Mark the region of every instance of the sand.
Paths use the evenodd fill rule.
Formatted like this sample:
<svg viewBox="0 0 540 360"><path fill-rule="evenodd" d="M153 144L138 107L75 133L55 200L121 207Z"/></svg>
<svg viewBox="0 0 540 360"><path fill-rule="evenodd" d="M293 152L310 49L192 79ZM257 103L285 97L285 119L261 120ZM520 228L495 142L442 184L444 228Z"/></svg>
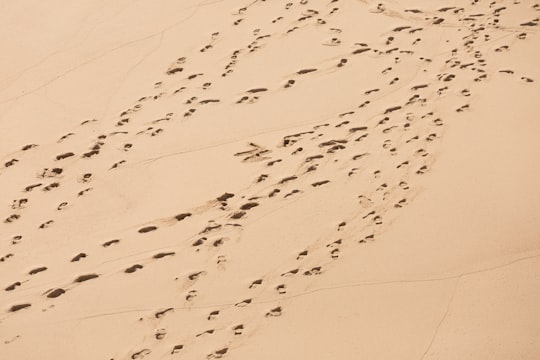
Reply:
<svg viewBox="0 0 540 360"><path fill-rule="evenodd" d="M0 183L2 208L0 234L0 359L9 359L416 359L540 359L540 141L540 66L540 5L532 1L497 0L439 1L300 0L206 1L75 1L4 3L0 24L3 42L0 64Z"/></svg>

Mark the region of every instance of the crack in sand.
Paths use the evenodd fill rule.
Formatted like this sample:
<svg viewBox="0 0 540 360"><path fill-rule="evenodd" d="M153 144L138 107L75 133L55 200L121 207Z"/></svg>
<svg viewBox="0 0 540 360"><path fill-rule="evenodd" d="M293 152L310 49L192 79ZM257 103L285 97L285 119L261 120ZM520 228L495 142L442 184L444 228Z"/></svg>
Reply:
<svg viewBox="0 0 540 360"><path fill-rule="evenodd" d="M195 10L191 14L177 22L166 27L161 30L140 38L121 44L98 55L80 63L72 67L63 73L52 78L26 92L19 95L2 100L0 100L0 104L4 104L25 97L38 91L44 88L75 71L102 58L109 54L126 47L151 38L161 34L162 37L165 32L169 31L195 15L199 8L206 5L210 5L216 3L224 1L222 0L218 0L210 3L204 3L202 2L195 6Z"/></svg>
<svg viewBox="0 0 540 360"><path fill-rule="evenodd" d="M421 360L423 360L429 351L432 347L433 344L442 325L446 319L450 311L451 305L453 302L458 286L458 285L461 278L460 276L456 281L451 295L446 307L446 309L443 315L439 321L435 329L428 345L421 358Z"/></svg>
<svg viewBox="0 0 540 360"><path fill-rule="evenodd" d="M278 299L274 299L261 301L253 301L252 305L262 304L266 304L274 302L278 300L287 300L327 291L361 287L366 286L376 286L398 284L430 282L434 282L455 279L457 280L455 286L452 296L447 306L447 309L437 328L429 346L433 343L436 333L447 315L451 303L455 294L459 280L464 277L488 272L510 266L525 261L534 259L540 257L540 254L520 258L494 266L474 271L467 272L455 275L435 278L395 280L346 284L318 288L309 291L287 296L283 296ZM72 319L68 319L60 322L71 321L75 321L89 319L105 316L118 315L129 313L151 311L155 309L145 308L135 309L118 311L114 311L103 313ZM228 303L211 304L194 306L172 307L174 310L197 309L215 308L232 306L237 302L230 302ZM425 355L429 349L429 347L424 354Z"/></svg>

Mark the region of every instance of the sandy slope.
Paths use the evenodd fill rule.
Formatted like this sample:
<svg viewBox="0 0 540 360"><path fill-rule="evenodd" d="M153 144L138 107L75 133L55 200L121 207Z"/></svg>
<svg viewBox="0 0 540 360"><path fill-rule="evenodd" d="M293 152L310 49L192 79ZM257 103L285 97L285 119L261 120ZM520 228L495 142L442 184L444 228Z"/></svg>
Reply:
<svg viewBox="0 0 540 360"><path fill-rule="evenodd" d="M368 0L299 1L63 1L44 4L5 4L0 20L7 50L1 59L0 94L2 220L0 227L0 359L202 359L206 358L319 359L535 359L540 358L540 197L539 126L540 64L539 6L531 1L389 1L382 4Z"/></svg>

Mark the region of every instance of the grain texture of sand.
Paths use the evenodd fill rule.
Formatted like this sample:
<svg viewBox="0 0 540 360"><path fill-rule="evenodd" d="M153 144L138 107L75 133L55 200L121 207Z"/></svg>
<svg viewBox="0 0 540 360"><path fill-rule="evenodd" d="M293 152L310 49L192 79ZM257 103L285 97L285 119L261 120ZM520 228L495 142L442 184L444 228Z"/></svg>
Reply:
<svg viewBox="0 0 540 360"><path fill-rule="evenodd" d="M113 0L43 1L3 3L1 19L0 101L0 359L33 360L216 359L540 359L540 85L540 3L532 0L390 0L383 2L367 0Z"/></svg>

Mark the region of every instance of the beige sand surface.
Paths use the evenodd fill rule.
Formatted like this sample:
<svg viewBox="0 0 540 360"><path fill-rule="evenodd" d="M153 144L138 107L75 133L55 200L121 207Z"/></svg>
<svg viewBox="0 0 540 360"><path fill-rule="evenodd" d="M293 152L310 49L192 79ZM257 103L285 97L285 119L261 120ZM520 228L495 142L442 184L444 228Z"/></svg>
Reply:
<svg viewBox="0 0 540 360"><path fill-rule="evenodd" d="M0 217L0 359L362 359L540 359L540 105L540 4L531 0L396 0L383 2L364 0L181 0L4 1L0 15L2 54L0 61Z"/></svg>

